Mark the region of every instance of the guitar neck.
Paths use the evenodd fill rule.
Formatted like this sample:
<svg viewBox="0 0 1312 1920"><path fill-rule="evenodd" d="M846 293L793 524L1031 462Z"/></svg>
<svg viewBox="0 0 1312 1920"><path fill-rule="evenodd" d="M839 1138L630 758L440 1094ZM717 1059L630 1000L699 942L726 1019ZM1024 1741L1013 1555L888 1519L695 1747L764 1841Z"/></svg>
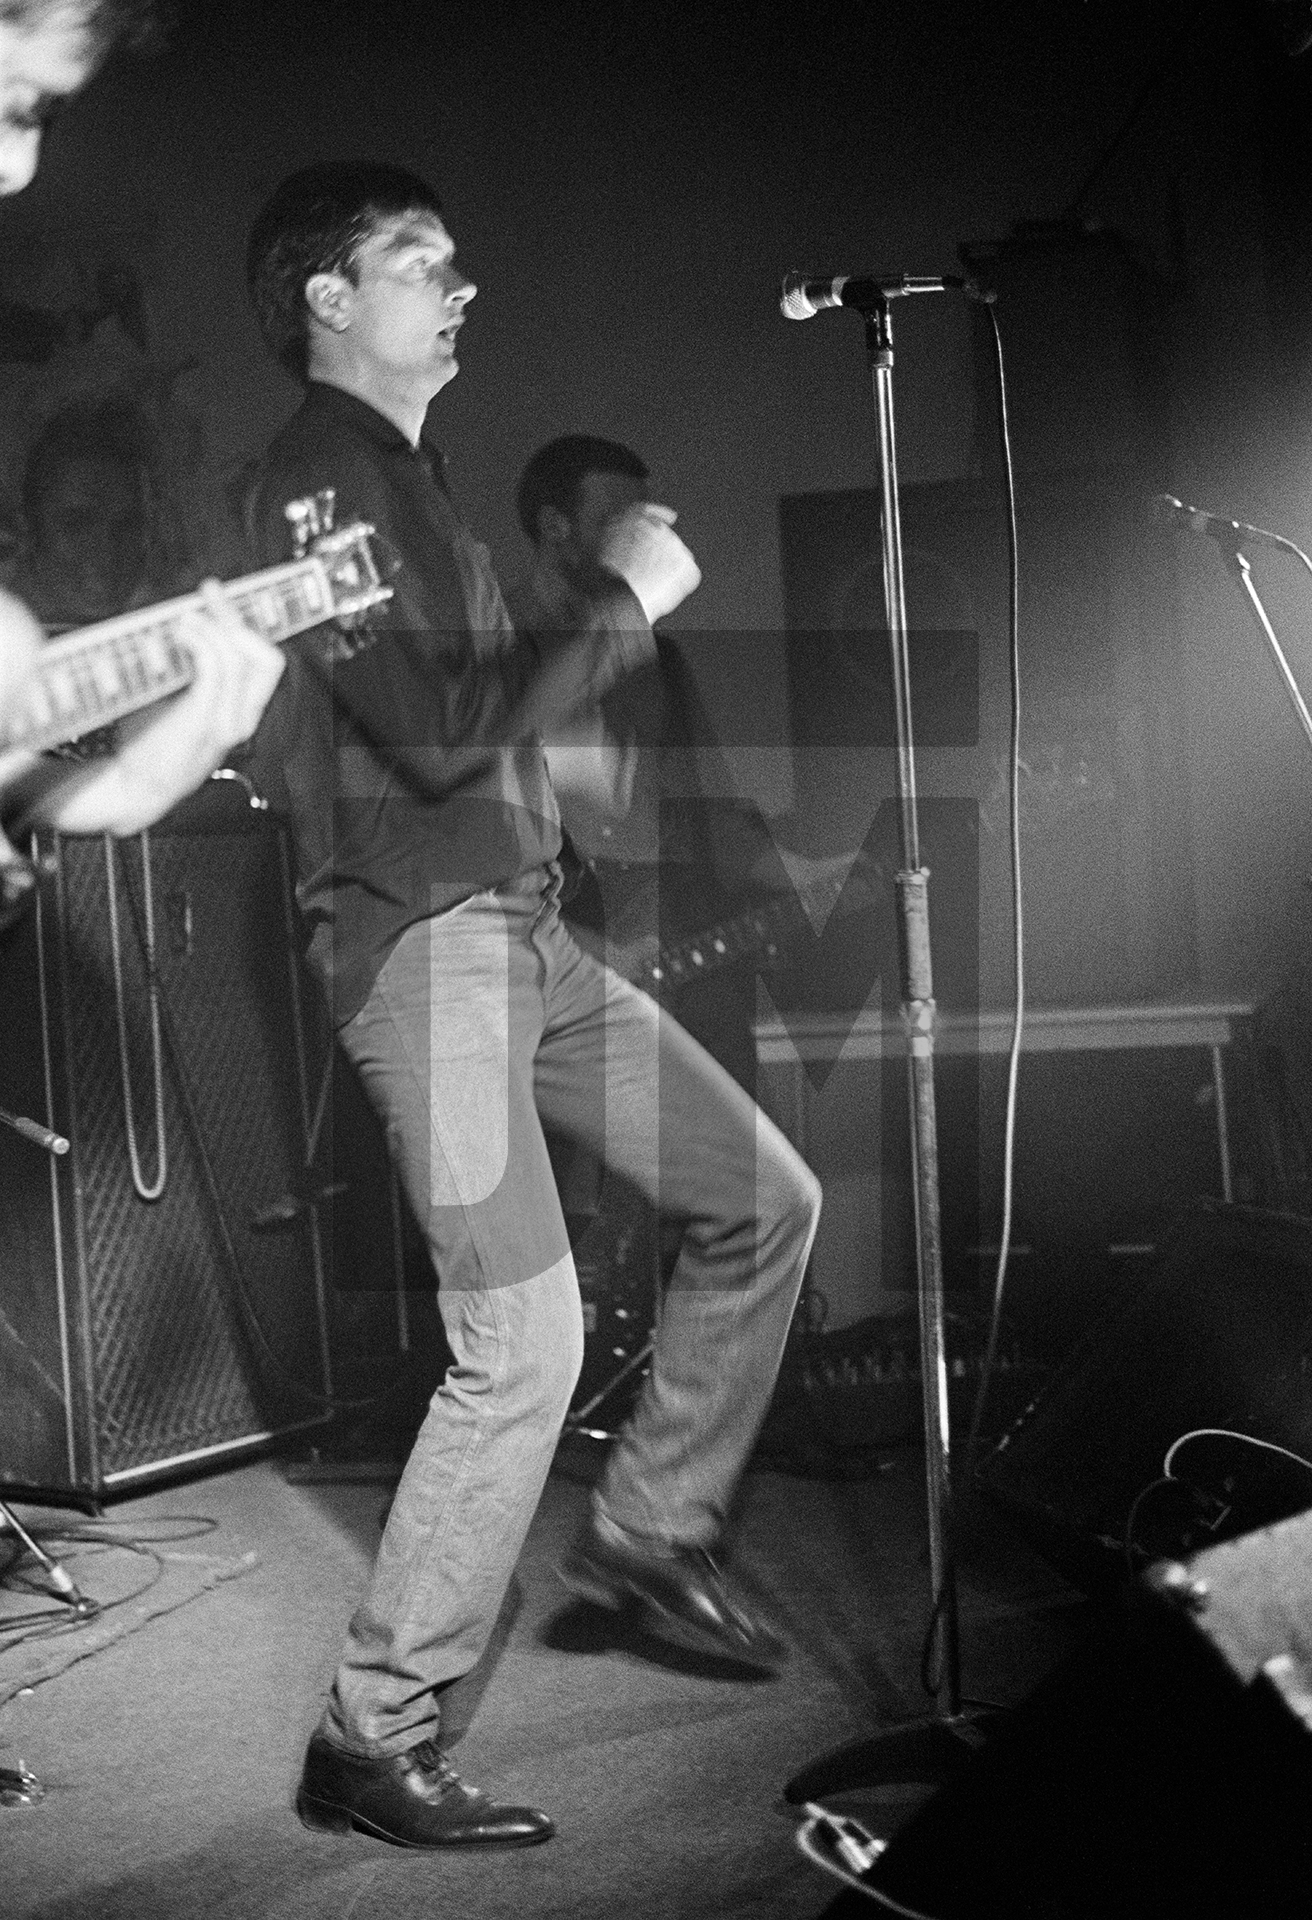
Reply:
<svg viewBox="0 0 1312 1920"><path fill-rule="evenodd" d="M806 917L803 905L795 894L781 894L777 898L715 924L697 935L662 947L629 971L629 979L656 997L675 991L695 980L749 957L776 960L787 936Z"/></svg>
<svg viewBox="0 0 1312 1920"><path fill-rule="evenodd" d="M0 752L15 748L40 751L75 740L181 690L192 680L192 660L181 631L185 616L203 607L200 594L190 594L71 633L43 647L16 710L0 723ZM266 640L277 643L333 617L336 603L324 563L312 556L247 576L225 586L224 593L242 619Z"/></svg>

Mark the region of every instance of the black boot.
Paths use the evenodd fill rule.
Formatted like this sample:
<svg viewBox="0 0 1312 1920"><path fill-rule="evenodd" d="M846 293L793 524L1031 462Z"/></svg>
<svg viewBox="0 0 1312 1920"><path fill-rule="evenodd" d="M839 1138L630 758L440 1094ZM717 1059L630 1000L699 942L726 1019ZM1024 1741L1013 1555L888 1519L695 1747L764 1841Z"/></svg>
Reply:
<svg viewBox="0 0 1312 1920"><path fill-rule="evenodd" d="M592 1518L560 1564L559 1573L566 1586L581 1597L616 1608L639 1601L653 1630L678 1644L700 1651L727 1657L768 1672L776 1671L787 1658L786 1642L731 1594L716 1563L704 1549L648 1543L603 1518Z"/></svg>
<svg viewBox="0 0 1312 1920"><path fill-rule="evenodd" d="M380 1759L356 1757L317 1732L310 1740L296 1803L299 1816L307 1827L344 1833L354 1829L409 1847L531 1845L550 1839L556 1829L547 1814L530 1807L499 1804L464 1784L436 1742L428 1739L395 1756Z"/></svg>

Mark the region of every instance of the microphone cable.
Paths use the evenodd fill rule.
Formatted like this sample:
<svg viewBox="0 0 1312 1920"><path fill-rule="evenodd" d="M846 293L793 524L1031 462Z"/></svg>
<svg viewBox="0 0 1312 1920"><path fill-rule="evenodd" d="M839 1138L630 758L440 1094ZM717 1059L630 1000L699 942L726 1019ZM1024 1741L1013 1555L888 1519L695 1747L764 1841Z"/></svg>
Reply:
<svg viewBox="0 0 1312 1920"><path fill-rule="evenodd" d="M158 1004L165 1049L173 1068L174 1082L196 1155L219 1240L221 1258L240 1317L254 1343L254 1353L266 1376L302 1401L327 1413L367 1410L376 1406L385 1397L381 1392L350 1398L311 1386L282 1360L269 1336L247 1280L233 1237L219 1184L185 1065L185 1054L178 1035L167 995L160 991ZM136 940L144 958L147 952L147 937L143 912L128 874L124 874L125 890Z"/></svg>
<svg viewBox="0 0 1312 1920"><path fill-rule="evenodd" d="M1025 948L1019 808L1021 685L1019 650L1019 549L1014 468L1003 346L993 301L981 302L988 316L996 377L1008 556L1008 670L1010 701L1008 768L1008 834L1014 987L1011 1041L1009 1045L1003 1137L1002 1216L988 1327L965 1449L965 1485L970 1491L986 1403L997 1356L1012 1236L1014 1193L1014 1151L1020 1055L1023 1040L1025 1001ZM936 1699L943 1679L935 1658L938 1645L937 1629L949 1596L946 1583L934 1596L921 1647L920 1678L923 1691ZM964 1702L992 1711L992 1702Z"/></svg>
<svg viewBox="0 0 1312 1920"><path fill-rule="evenodd" d="M1014 983L1013 1028L1009 1046L1003 1140L1002 1217L988 1330L966 1447L966 1479L968 1487L973 1474L986 1400L997 1355L1013 1225L1015 1128L1018 1097L1019 1059L1023 1036L1025 1004L1025 956L1023 882L1020 840L1019 797L1021 702L1019 643L1019 558L1015 480L1003 346L994 304L984 305L990 327L997 386L998 418L1007 530L1008 564L1008 662L1010 697L1010 724L1008 766L1008 830Z"/></svg>

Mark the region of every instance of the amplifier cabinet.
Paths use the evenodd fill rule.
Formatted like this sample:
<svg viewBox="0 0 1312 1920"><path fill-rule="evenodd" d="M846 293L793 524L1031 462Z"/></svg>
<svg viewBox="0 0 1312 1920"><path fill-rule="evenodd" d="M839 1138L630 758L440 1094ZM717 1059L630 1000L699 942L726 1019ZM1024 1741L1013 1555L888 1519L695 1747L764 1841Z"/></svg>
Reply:
<svg viewBox="0 0 1312 1920"><path fill-rule="evenodd" d="M0 1491L87 1500L217 1460L327 1418L331 1386L322 1271L313 1218L279 1203L301 1186L307 1129L301 993L285 837L270 823L239 807L213 831L163 831L125 842L42 835L33 847L40 875L34 909L0 939L0 1106L49 1126L71 1143L67 1154L48 1153L8 1127L0 1127Z"/></svg>

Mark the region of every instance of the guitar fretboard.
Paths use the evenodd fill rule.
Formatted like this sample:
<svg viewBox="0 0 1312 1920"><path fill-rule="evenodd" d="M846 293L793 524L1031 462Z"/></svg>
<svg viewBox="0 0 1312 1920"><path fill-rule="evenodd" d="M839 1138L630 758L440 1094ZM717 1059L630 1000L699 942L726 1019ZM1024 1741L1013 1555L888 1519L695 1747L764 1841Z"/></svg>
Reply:
<svg viewBox="0 0 1312 1920"><path fill-rule="evenodd" d="M780 894L778 898L722 921L685 940L660 948L626 970L630 980L656 997L679 989L694 980L748 957L776 960L790 933L799 932L807 917L802 900L795 893ZM840 881L815 883L805 890L811 908L833 905L841 892Z"/></svg>
<svg viewBox="0 0 1312 1920"><path fill-rule="evenodd" d="M637 983L654 994L673 991L695 979L750 955L775 959L783 921L801 914L792 901L786 908L774 906L758 909L721 923L684 942L667 947L641 967Z"/></svg>
<svg viewBox="0 0 1312 1920"><path fill-rule="evenodd" d="M185 614L202 608L201 596L193 594L111 619L52 642L43 648L18 707L0 727L0 750L18 747L34 751L71 741L183 689L192 679L192 659L180 632ZM227 598L246 623L270 642L280 642L334 615L334 595L323 564L313 556L243 578L225 589Z"/></svg>

